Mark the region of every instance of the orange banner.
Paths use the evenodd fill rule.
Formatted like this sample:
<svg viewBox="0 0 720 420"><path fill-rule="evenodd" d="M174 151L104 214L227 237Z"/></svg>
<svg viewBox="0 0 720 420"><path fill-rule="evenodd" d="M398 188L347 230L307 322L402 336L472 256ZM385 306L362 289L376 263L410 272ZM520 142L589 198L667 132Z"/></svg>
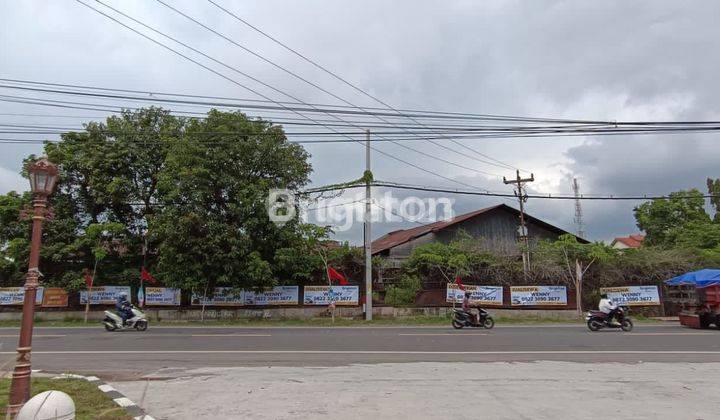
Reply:
<svg viewBox="0 0 720 420"><path fill-rule="evenodd" d="M45 288L42 304L42 307L68 307L68 293L64 289L60 288Z"/></svg>

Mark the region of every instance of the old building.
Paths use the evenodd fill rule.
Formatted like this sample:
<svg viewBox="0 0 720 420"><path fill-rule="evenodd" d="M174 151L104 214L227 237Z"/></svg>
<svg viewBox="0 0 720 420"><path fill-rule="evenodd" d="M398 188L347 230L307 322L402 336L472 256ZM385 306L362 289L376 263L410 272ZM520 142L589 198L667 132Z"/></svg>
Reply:
<svg viewBox="0 0 720 420"><path fill-rule="evenodd" d="M373 255L384 256L391 260L400 261L408 257L413 249L421 245L437 241L445 243L452 241L461 230L475 238L481 239L483 244L494 251L504 253L517 253L520 211L505 204L501 204L457 216L450 220L437 222L413 228L391 232L373 241L372 246ZM525 218L530 240L535 241L542 239L556 240L560 235L568 233L564 230L531 216L526 213ZM588 242L583 239L578 239L582 242Z"/></svg>

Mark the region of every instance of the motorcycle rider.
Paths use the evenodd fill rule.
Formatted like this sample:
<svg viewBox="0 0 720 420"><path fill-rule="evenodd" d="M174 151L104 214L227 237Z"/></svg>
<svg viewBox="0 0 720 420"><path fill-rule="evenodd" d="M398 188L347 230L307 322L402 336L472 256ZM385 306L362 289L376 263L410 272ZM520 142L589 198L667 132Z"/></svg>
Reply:
<svg viewBox="0 0 720 420"><path fill-rule="evenodd" d="M613 326L617 326L619 325L614 319L618 309L618 306L610 299L609 299L607 294L602 294L601 299L598 306L598 310L606 314L606 320L609 325Z"/></svg>
<svg viewBox="0 0 720 420"><path fill-rule="evenodd" d="M119 294L116 304L116 309L118 313L122 319L122 326L124 327L128 319L132 318L133 316L132 310L132 306L128 300L127 294L123 292Z"/></svg>
<svg viewBox="0 0 720 420"><path fill-rule="evenodd" d="M463 299L462 306L462 310L467 313L471 315L474 323L477 324L479 323L479 310L475 307L471 307L470 302L470 298L472 294L470 291L466 291Z"/></svg>

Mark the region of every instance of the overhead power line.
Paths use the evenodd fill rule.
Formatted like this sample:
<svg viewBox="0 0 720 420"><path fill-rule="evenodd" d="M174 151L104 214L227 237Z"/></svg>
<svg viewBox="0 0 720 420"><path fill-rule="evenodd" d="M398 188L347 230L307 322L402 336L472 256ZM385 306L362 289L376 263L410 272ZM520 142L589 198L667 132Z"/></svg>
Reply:
<svg viewBox="0 0 720 420"><path fill-rule="evenodd" d="M310 64L374 101L395 112L401 114L399 110L375 96L360 88L337 74L297 51L281 41L258 28L212 0L207 0L213 5L235 19L259 33ZM454 143L474 153L498 163L489 162L485 160L480 160L481 162L490 164L495 166L511 168L517 168L469 147L451 138L448 138ZM406 117L414 122L420 124L417 120L412 117Z"/></svg>
<svg viewBox="0 0 720 420"><path fill-rule="evenodd" d="M81 0L75 1L145 38L152 42L197 65L229 81L234 84L247 90L267 100L273 101L273 99L256 90L244 85L229 77L172 48L133 28L113 17L89 5ZM200 51L167 35L163 34L163 36L200 54L207 58L232 70L254 81L296 101L302 102L307 106L308 104L293 96L237 69L211 57ZM385 152L376 148L371 148L376 152L422 171L458 184L475 188L474 186L453 179L429 170ZM296 110L292 110L276 101L275 104L290 110L300 116L312 121L312 118L308 117ZM161 34L161 32L151 28L155 32ZM334 130L331 126L327 128ZM357 143L362 145L362 141Z"/></svg>
<svg viewBox="0 0 720 420"><path fill-rule="evenodd" d="M205 29L258 58L263 61L286 73L332 97L362 112L367 112L367 110L330 91L292 71L283 66L248 48L229 37L225 35L183 12L161 0L155 0L160 4L177 13ZM425 140L430 143L445 150L450 151L466 158L477 159L467 155L467 154L432 140ZM449 163L461 168L475 172L493 176L499 176L499 175L479 170L455 163L442 159L443 162ZM432 155L398 144L400 146L406 149L411 150L432 158ZM379 120L385 123L392 123L382 116L374 116ZM483 163L489 163L484 160L478 160ZM401 129L411 134L408 129ZM378 137L378 133L372 133ZM491 165L498 166L495 164L490 162Z"/></svg>
<svg viewBox="0 0 720 420"><path fill-rule="evenodd" d="M572 194L533 193L525 195L528 199L551 200L578 200L601 201L634 201L670 199L670 195L642 194L617 195L613 194L602 195L598 194L583 194L578 197ZM395 183L380 181L374 181L370 185L374 187L382 187L416 191L437 192L451 194L494 197L507 198L515 198L514 194L497 192L461 190L438 187L404 184ZM344 189L365 188L365 183L338 187L335 185L306 189L302 193L315 193L340 190ZM682 199L687 198L720 198L720 195L708 194L702 195L673 195L672 198Z"/></svg>

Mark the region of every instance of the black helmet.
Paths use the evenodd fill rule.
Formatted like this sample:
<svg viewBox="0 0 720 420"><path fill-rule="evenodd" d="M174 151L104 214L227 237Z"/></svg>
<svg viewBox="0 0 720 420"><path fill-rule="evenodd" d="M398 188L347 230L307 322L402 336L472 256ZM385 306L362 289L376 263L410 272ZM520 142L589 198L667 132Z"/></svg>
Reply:
<svg viewBox="0 0 720 420"><path fill-rule="evenodd" d="M469 297L467 298L471 297L472 293L470 291L466 291L465 293L465 297Z"/></svg>
<svg viewBox="0 0 720 420"><path fill-rule="evenodd" d="M608 295L605 293L604 293L600 295L601 299L608 299Z"/></svg>

